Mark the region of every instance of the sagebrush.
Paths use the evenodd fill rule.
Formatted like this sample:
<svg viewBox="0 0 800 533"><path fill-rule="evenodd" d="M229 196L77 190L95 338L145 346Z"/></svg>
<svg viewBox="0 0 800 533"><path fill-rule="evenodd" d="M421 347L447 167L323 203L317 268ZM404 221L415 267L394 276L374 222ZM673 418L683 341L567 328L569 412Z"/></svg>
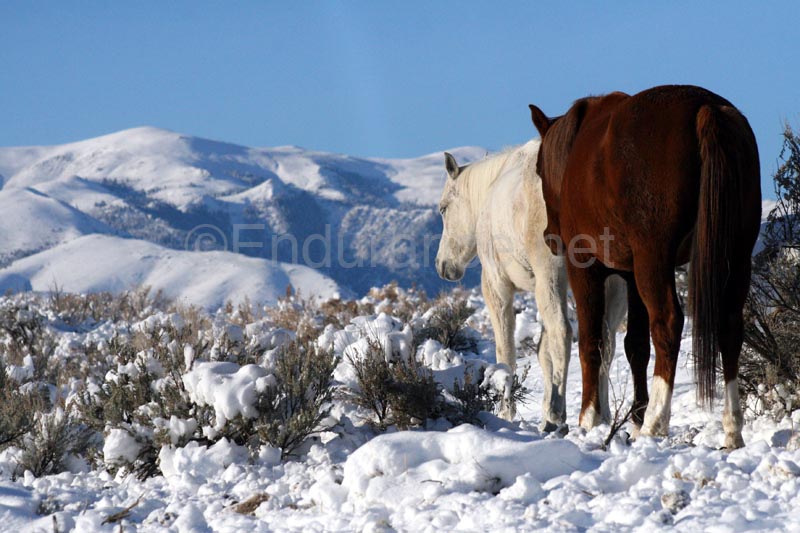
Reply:
<svg viewBox="0 0 800 533"><path fill-rule="evenodd" d="M763 238L763 250L754 258L753 279L745 311L744 347L740 363L740 382L750 408L758 412L769 411L778 419L800 407L800 305L800 193L800 139L787 123L783 134L784 142L779 165L773 180L777 202L768 216Z"/></svg>

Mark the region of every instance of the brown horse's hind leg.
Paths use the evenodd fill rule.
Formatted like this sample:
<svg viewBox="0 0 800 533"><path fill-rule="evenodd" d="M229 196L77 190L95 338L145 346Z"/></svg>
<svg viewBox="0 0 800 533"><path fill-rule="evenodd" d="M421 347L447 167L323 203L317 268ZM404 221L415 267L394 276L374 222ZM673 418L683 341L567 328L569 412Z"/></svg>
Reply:
<svg viewBox="0 0 800 533"><path fill-rule="evenodd" d="M660 259L652 261L637 261L635 277L640 296L648 311L652 339L656 354L656 360L653 384L641 431L642 436L667 436L671 411L671 402L684 317L676 292L673 266L674 262L668 259Z"/></svg>
<svg viewBox="0 0 800 533"><path fill-rule="evenodd" d="M750 280L750 259L746 255L741 272L729 276L727 286L724 311L720 321L719 334L719 343L722 360L725 385L723 421L723 426L725 433L725 448L732 449L743 447L744 443L741 432L743 424L743 415L739 398L738 377L739 358L743 342L743 319L742 312Z"/></svg>
<svg viewBox="0 0 800 533"><path fill-rule="evenodd" d="M626 356L630 365L633 379L634 395L632 410L632 419L636 433L640 430L644 420L644 416L648 401L647 376L647 368L650 357L650 345L649 316L646 308L639 294L634 278L631 275L628 279L628 313L627 332L624 340Z"/></svg>
<svg viewBox="0 0 800 533"><path fill-rule="evenodd" d="M588 430L599 424L601 420L599 389L600 370L603 363L602 353L605 301L605 291L604 284L607 274L604 267L598 264L588 267L581 267L569 261L567 267L569 278L576 304L579 330L579 349L582 374L582 404L579 419L579 426Z"/></svg>
<svg viewBox="0 0 800 533"><path fill-rule="evenodd" d="M741 432L743 424L743 415L740 402L738 379L738 361L742 344L742 334L743 326L741 312L732 312L723 318L723 323L720 334L720 347L723 365L723 372L725 383L723 422L723 428L725 432L725 448L732 449L743 447L744 443Z"/></svg>

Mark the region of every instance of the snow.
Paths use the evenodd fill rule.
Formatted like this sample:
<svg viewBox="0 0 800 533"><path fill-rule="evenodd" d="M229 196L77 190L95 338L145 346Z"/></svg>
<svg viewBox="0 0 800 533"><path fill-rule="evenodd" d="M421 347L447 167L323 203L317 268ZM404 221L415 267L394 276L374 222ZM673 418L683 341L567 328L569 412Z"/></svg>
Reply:
<svg viewBox="0 0 800 533"><path fill-rule="evenodd" d="M441 196L442 186L443 152L438 152L413 159L391 159L380 160L395 170L390 179L404 187L394 194L399 201L422 205L437 205ZM483 159L488 153L485 148L477 147L461 147L447 150L462 164Z"/></svg>
<svg viewBox="0 0 800 533"><path fill-rule="evenodd" d="M15 259L41 251L92 233L114 234L113 229L63 202L56 200L37 190L25 188L26 189L0 189L0 212L4 213L0 221L0 266L4 266Z"/></svg>
<svg viewBox="0 0 800 533"><path fill-rule="evenodd" d="M227 421L239 416L254 418L257 414L254 405L258 393L275 384L275 378L263 367L251 364L240 367L236 363L224 362L204 362L199 364L183 377L184 384L192 400L201 405L213 406L215 413L215 430L220 431Z"/></svg>
<svg viewBox="0 0 800 533"><path fill-rule="evenodd" d="M517 432L492 432L469 425L463 425L445 432L403 432L378 436L351 454L345 463L342 486L348 489L353 500L371 502L388 502L399 508L420 505L425 500L445 493L496 492L512 486L523 472L540 483L555 477L593 469L596 461L580 451L575 444L566 440L542 440L540 435ZM554 461L541 461L542 457L552 457Z"/></svg>
<svg viewBox="0 0 800 533"><path fill-rule="evenodd" d="M10 289L29 288L35 291L47 292L57 286L60 290L79 293L106 291L118 292L141 286L149 286L154 291L162 290L166 296L188 304L192 304L209 309L216 309L229 300L237 304L246 297L253 301L274 302L285 293L287 286L302 287L308 294L328 298L341 294L337 284L325 275L305 266L288 264L221 251L197 252L171 250L145 241L97 234L90 234L19 260L0 271L0 293Z"/></svg>
<svg viewBox="0 0 800 533"><path fill-rule="evenodd" d="M133 463L138 456L142 447L128 431L114 427L106 436L103 448L103 457L105 462L109 464L119 463L122 459Z"/></svg>
<svg viewBox="0 0 800 533"><path fill-rule="evenodd" d="M193 441L183 447L177 448L170 446L162 448L159 456L160 466L167 482L181 490L200 488L219 477L224 476L227 469L232 465L246 463L248 456L246 448L237 445L224 438L209 447L203 446Z"/></svg>
<svg viewBox="0 0 800 533"><path fill-rule="evenodd" d="M296 459L280 462L280 451L264 445L252 460L245 448L223 439L208 447L194 441L179 447L180 437L194 430L193 421L173 418L165 422L171 441L158 452L162 475L141 482L132 475L80 470L36 478L28 473L13 481L10 477L18 450L0 451L0 519L5 530L52 530L54 519L59 530L118 531L120 524L102 523L110 515L131 507L122 529L189 531L375 531L386 530L411 531L588 530L779 531L800 529L800 450L793 429L800 420L800 411L781 421L749 415L744 426L745 448L730 452L722 451L721 404L711 413L697 407L691 369L686 360L692 337L686 336L682 342L669 438L639 438L628 444L620 434L603 450L607 425L585 432L576 427L580 400L580 368L575 346L569 370L568 403L569 433L563 437L545 434L538 429L542 381L534 355L519 358L519 377L530 365L525 384L532 391L529 403L518 406L518 420L512 425L486 414L486 428L464 425L425 430L398 431L395 427L380 435L364 424L360 411L337 399L330 417L335 426L307 444ZM219 420L250 414L254 392L269 380L269 366L195 361L182 378L191 396L200 403L213 406ZM379 341L381 357L409 356L402 344L408 324L388 314L358 317L344 329L328 328L318 339L341 355L349 350L361 357L365 337ZM417 354L424 363L438 365L440 373L462 369L464 364L482 362L490 370L494 357L487 311L477 295L469 301L478 308L470 322L485 334L477 353L452 353L433 340L425 343ZM103 451L106 464L138 454L138 444L126 431L113 429L106 435ZM632 388L621 347L611 368L612 397L630 395ZM103 328L85 333L64 332L63 350L86 339L113 335L112 330ZM533 331L534 302L528 297L518 300L518 322ZM244 342L258 344L268 325L258 322L238 328ZM162 312L129 327L148 330L177 319ZM255 498L253 515L233 511L236 504ZM230 328L219 327L215 334L228 334Z"/></svg>

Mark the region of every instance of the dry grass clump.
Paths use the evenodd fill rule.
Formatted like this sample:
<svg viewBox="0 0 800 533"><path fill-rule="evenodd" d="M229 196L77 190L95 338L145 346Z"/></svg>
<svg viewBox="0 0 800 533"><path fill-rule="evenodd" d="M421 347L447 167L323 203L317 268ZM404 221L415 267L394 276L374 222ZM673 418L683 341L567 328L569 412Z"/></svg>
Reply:
<svg viewBox="0 0 800 533"><path fill-rule="evenodd" d="M363 315L371 315L375 313L375 307L372 302L361 300L344 300L336 298L322 302L319 307L319 313L322 318L322 322L323 326L332 325L338 329L342 329L351 322L353 318Z"/></svg>
<svg viewBox="0 0 800 533"><path fill-rule="evenodd" d="M287 288L287 295L279 299L276 305L265 308L266 315L277 327L296 332L298 337L310 337L316 335L323 327L323 321L319 315L317 307L313 301L303 298L298 292L294 292Z"/></svg>
<svg viewBox="0 0 800 533"><path fill-rule="evenodd" d="M52 288L49 297L49 308L65 323L72 326L78 326L88 321L95 322L109 321L114 322L126 321L133 322L156 310L166 310L171 306L171 302L160 290L153 293L150 287L145 286L137 289L116 294L108 292L99 292L87 294L66 293L57 287Z"/></svg>
<svg viewBox="0 0 800 533"><path fill-rule="evenodd" d="M399 287L396 281L394 281L380 288L374 288L369 291L368 297L376 302L374 306L376 312L384 312L393 316L405 322L409 322L416 317L424 313L431 307L432 303L428 298L425 291L414 286L408 289L403 289Z"/></svg>

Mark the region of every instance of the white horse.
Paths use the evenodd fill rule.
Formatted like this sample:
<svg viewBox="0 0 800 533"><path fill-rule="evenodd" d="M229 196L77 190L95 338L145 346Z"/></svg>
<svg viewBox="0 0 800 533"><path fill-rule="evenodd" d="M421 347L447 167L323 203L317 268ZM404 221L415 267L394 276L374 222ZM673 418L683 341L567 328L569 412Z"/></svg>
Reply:
<svg viewBox="0 0 800 533"><path fill-rule="evenodd" d="M571 326L567 314L567 278L564 257L553 256L543 237L547 219L540 178L536 172L536 161L540 143L538 139L460 168L452 155L445 152L445 165L448 176L439 205L444 227L436 259L436 268L442 278L452 281L461 279L469 262L477 255L482 265L481 287L494 331L497 362L508 366L513 374L517 365L514 338L515 322L513 300L515 292L522 290L534 293L543 328L538 355L543 374L544 390L541 427L548 432L564 426L566 418L565 393L572 338ZM615 334L627 308L625 284L620 277L612 276L607 280L603 370L600 381L600 413L585 413L580 422L587 429L611 417L608 402L608 370L615 351ZM515 405L502 405L501 416L510 420L515 416Z"/></svg>

